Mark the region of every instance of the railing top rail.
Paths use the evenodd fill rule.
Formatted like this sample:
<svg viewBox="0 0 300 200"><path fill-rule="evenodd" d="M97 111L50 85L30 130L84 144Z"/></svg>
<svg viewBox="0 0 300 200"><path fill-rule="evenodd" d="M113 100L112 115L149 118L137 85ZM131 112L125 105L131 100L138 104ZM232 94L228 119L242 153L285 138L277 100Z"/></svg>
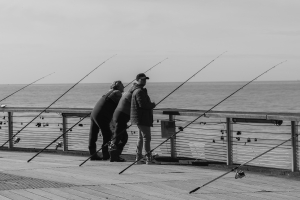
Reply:
<svg viewBox="0 0 300 200"><path fill-rule="evenodd" d="M86 113L86 114L91 112L92 110L92 108L70 108L62 107L64 108L58 107L53 107L55 108L51 108L47 109L45 113ZM46 108L44 107L3 107L5 108L0 108L0 112L40 112Z"/></svg>
<svg viewBox="0 0 300 200"><path fill-rule="evenodd" d="M279 120L285 120L296 121L300 121L300 113L296 113L276 112L261 112L229 111L209 111L211 112L205 114L206 117L223 118L249 118L258 119ZM183 109L167 108L163 108L161 109L154 109L154 114L168 114L186 116L198 116L206 112L208 110L201 110Z"/></svg>
<svg viewBox="0 0 300 200"><path fill-rule="evenodd" d="M273 112L253 112L231 111L211 111L205 115L206 117L221 118L251 118L260 119L281 120L296 121L300 121L300 113ZM153 112L155 114L169 115L194 116L198 116L207 111L205 110L182 109L170 108L161 108L159 109L154 109ZM64 113L70 116L74 115L75 117L79 114L87 114L91 112L93 108L75 108L57 107L55 108L51 108L47 109L46 113ZM5 108L0 108L0 112L39 112L46 108L43 107L3 107Z"/></svg>

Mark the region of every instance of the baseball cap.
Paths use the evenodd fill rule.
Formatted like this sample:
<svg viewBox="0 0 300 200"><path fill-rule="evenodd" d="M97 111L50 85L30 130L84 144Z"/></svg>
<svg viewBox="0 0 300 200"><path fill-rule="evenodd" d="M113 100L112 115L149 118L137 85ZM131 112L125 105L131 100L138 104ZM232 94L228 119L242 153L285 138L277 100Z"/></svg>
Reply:
<svg viewBox="0 0 300 200"><path fill-rule="evenodd" d="M149 79L149 77L148 77L143 73L141 73L136 76L136 80L143 79Z"/></svg>

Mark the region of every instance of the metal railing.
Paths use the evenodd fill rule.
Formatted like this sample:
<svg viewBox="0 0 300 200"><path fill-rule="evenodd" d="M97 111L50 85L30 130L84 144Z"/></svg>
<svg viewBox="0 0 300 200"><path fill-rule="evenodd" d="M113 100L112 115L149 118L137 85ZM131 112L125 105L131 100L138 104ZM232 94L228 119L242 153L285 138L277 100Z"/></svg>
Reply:
<svg viewBox="0 0 300 200"><path fill-rule="evenodd" d="M242 163L267 150L287 139L292 138L290 141L259 158L250 163L249 165L284 169L291 169L292 172L299 171L298 134L300 114L294 113L236 112L230 111L211 111L202 118L199 119L162 146L155 150L156 154L174 157L187 157L212 161L226 162L229 165ZM5 149L42 149L83 117L90 113L92 109L88 108L50 108L11 141L5 145ZM40 112L45 108L34 107L6 107L0 109L0 142L4 143ZM205 112L200 110L170 109L156 109L154 112L154 125L152 129L152 136L151 147L153 148L166 139L162 137L161 121L175 121L176 128L183 126ZM54 151L64 151L83 152L88 151L88 143L90 119L86 118L58 141L47 149ZM137 136L138 130L136 126L132 126L127 130L129 137L128 142L123 151L124 154L135 154ZM99 148L102 143L102 137L99 137L97 144Z"/></svg>

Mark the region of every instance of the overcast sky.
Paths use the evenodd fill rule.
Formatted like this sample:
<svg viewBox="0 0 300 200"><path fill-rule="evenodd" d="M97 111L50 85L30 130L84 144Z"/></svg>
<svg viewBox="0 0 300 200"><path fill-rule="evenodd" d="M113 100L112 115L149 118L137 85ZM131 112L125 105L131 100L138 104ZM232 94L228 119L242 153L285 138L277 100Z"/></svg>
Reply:
<svg viewBox="0 0 300 200"><path fill-rule="evenodd" d="M117 53L117 56L108 61L84 80L85 83L96 83L111 82L118 79L127 82L135 78L136 74L145 71L165 58L170 58L148 73L152 82L180 82L185 80L224 51L228 51L190 81L249 81L267 69L287 59L287 62L264 75L258 80L300 80L300 0L141 0L12 0L0 0L0 61L1 73L0 84L29 83L54 71L56 73L38 83L75 83L109 57Z"/></svg>

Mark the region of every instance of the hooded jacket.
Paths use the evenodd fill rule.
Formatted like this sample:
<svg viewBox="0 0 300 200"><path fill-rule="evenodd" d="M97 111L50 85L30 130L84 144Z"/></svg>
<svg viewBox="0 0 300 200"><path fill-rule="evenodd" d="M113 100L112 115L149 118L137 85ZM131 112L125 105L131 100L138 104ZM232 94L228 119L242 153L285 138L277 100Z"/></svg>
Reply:
<svg viewBox="0 0 300 200"><path fill-rule="evenodd" d="M110 89L106 94L102 96L95 106L91 114L91 116L95 119L99 119L104 118L110 121L112 119L113 115L114 112L122 95L122 93L118 90L114 90Z"/></svg>
<svg viewBox="0 0 300 200"><path fill-rule="evenodd" d="M134 85L133 90L131 104L131 108L130 119L132 124L137 125L149 126L153 126L153 114L152 110L155 106L155 104L151 102L149 95L148 97L147 89L142 86L138 85Z"/></svg>
<svg viewBox="0 0 300 200"><path fill-rule="evenodd" d="M127 116L128 116L128 121L126 123L129 121L130 116L131 104L132 94L134 90L135 89L137 84L135 83L134 82L131 88L130 88L128 92L124 92L113 115L113 120L114 122L118 122L120 120L124 120L124 118L120 116L124 114Z"/></svg>

